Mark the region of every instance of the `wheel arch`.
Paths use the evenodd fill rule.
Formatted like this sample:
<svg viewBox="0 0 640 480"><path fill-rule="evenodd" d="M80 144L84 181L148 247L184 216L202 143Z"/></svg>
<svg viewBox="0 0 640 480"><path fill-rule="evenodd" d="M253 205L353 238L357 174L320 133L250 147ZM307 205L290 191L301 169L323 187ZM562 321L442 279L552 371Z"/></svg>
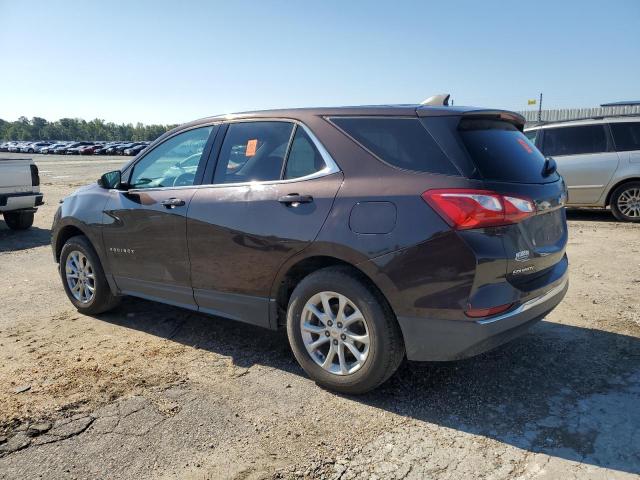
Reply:
<svg viewBox="0 0 640 480"><path fill-rule="evenodd" d="M620 180L611 187L607 193L605 204L605 207L610 205L613 192L621 186L627 183L636 182L640 182L640 177L636 176L634 177L630 177Z"/></svg>
<svg viewBox="0 0 640 480"><path fill-rule="evenodd" d="M355 264L347 260L335 256L324 254L315 254L300 259L287 265L286 267L281 269L279 276L274 283L271 298L275 300L275 320L272 324L274 329L284 326L286 321L286 312L289 300L294 289L301 280L310 274L323 268L332 267L342 267L351 271L373 291L376 296L388 306L390 311L393 312L390 302L380 287L371 277Z"/></svg>
<svg viewBox="0 0 640 480"><path fill-rule="evenodd" d="M88 241L92 244L93 248L97 251L95 246L87 234L80 228L77 225L71 224L63 226L56 236L54 249L55 253L56 262L60 262L60 254L65 243L72 237L76 237L80 235L86 237Z"/></svg>

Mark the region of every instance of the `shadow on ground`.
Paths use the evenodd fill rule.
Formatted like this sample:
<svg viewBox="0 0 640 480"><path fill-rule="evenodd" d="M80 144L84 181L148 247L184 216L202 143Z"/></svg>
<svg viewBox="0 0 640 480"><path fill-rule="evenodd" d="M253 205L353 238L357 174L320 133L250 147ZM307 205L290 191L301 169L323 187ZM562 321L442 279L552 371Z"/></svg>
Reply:
<svg viewBox="0 0 640 480"><path fill-rule="evenodd" d="M610 210L604 209L567 209L566 212L568 221L582 221L605 222L615 223L619 221L613 216Z"/></svg>
<svg viewBox="0 0 640 480"><path fill-rule="evenodd" d="M640 338L542 321L526 335L497 350L471 359L455 362L419 364L406 362L387 383L375 391L352 399L382 409L436 425L484 436L525 450L626 472L640 473ZM230 357L239 366L265 365L304 376L290 352L285 334L135 299L126 299L117 311L100 316L101 320Z"/></svg>
<svg viewBox="0 0 640 480"><path fill-rule="evenodd" d="M32 227L26 230L12 230L8 228L5 222L0 219L0 252L14 251L23 250L50 244L50 230L37 227Z"/></svg>

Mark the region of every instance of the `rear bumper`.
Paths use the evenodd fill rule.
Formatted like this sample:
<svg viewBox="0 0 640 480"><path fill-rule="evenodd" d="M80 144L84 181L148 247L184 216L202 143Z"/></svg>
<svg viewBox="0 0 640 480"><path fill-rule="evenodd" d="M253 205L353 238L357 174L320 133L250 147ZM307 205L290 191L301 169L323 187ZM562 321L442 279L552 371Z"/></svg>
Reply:
<svg viewBox="0 0 640 480"><path fill-rule="evenodd" d="M470 357L495 348L521 335L533 324L541 320L555 308L564 297L568 288L568 276L566 273L545 293L529 300L505 314L478 320L442 320L408 317L397 317L402 331L408 360L416 361L448 361Z"/></svg>
<svg viewBox="0 0 640 480"><path fill-rule="evenodd" d="M19 210L28 209L32 209L43 204L43 195L38 192L29 192L27 193L0 194L0 212Z"/></svg>

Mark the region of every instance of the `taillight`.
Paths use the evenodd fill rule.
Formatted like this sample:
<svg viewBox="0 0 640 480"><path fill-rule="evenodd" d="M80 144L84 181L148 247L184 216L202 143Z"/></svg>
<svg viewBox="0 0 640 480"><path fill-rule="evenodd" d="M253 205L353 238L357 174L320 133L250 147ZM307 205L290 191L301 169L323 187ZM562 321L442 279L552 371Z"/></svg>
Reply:
<svg viewBox="0 0 640 480"><path fill-rule="evenodd" d="M421 197L440 214L449 225L456 229L470 229L504 225L517 223L535 214L535 207L532 201L526 198L502 195L493 191L465 189L436 189L424 192Z"/></svg>
<svg viewBox="0 0 640 480"><path fill-rule="evenodd" d="M33 186L39 186L40 184L39 172L37 166L33 164L30 165L30 166L32 187Z"/></svg>

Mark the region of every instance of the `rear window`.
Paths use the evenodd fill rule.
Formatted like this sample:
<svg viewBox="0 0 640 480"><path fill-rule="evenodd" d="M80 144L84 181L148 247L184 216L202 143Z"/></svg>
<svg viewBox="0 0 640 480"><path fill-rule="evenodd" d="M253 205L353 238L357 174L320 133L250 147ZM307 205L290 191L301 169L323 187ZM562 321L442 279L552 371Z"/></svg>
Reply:
<svg viewBox="0 0 640 480"><path fill-rule="evenodd" d="M464 118L459 122L458 130L466 148L484 179L520 183L542 183L555 181L558 176L543 177L542 174L545 162L545 158L530 140L512 124L501 120L472 118Z"/></svg>
<svg viewBox="0 0 640 480"><path fill-rule="evenodd" d="M548 156L557 156L600 153L607 151L607 141L603 124L571 127L550 128L545 129L543 147L544 154Z"/></svg>
<svg viewBox="0 0 640 480"><path fill-rule="evenodd" d="M402 169L432 173L459 176L459 172L449 160L426 129L417 118L359 117L334 117L330 120L361 145L383 161L391 165Z"/></svg>
<svg viewBox="0 0 640 480"><path fill-rule="evenodd" d="M617 151L629 151L640 150L640 123L630 122L626 122L622 123L611 123L610 126L614 139L615 146Z"/></svg>

